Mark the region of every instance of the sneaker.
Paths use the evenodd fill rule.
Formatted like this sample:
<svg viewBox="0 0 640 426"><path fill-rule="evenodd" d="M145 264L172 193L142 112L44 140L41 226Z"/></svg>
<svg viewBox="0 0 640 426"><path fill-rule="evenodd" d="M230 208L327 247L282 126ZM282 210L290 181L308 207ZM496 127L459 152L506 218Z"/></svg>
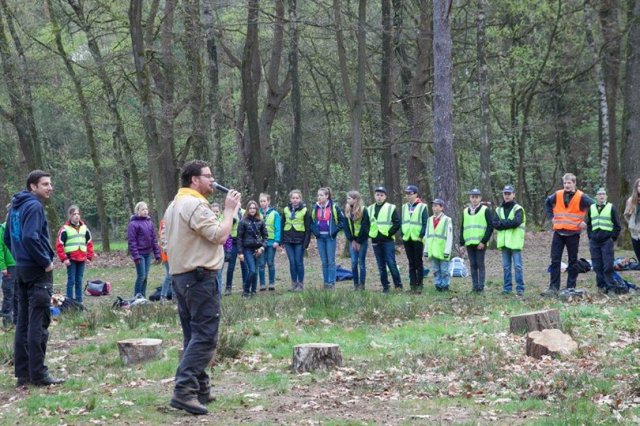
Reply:
<svg viewBox="0 0 640 426"><path fill-rule="evenodd" d="M294 292L297 291L298 285L298 283L296 282L292 282L291 286L289 290L290 292Z"/></svg>
<svg viewBox="0 0 640 426"><path fill-rule="evenodd" d="M303 290L303 283L296 283L296 285L294 289L291 291L296 292L302 292Z"/></svg>
<svg viewBox="0 0 640 426"><path fill-rule="evenodd" d="M224 292L224 295L227 296L232 294L232 289L230 288L226 288Z"/></svg>
<svg viewBox="0 0 640 426"><path fill-rule="evenodd" d="M504 290L500 293L503 295L507 296L512 294L512 291Z"/></svg>
<svg viewBox="0 0 640 426"><path fill-rule="evenodd" d="M521 300L524 299L524 293L522 292L517 292L516 294L516 298L521 299Z"/></svg>
<svg viewBox="0 0 640 426"><path fill-rule="evenodd" d="M266 287L260 287L259 291L261 291L262 292L267 290Z"/></svg>
<svg viewBox="0 0 640 426"><path fill-rule="evenodd" d="M275 287L274 285L270 285L268 288L269 291L275 291Z"/></svg>
<svg viewBox="0 0 640 426"><path fill-rule="evenodd" d="M552 288L549 288L539 294L543 297L557 297L559 292L558 290Z"/></svg>
<svg viewBox="0 0 640 426"><path fill-rule="evenodd" d="M250 297L250 293L246 292L243 292L242 294L242 298L248 298Z"/></svg>
<svg viewBox="0 0 640 426"><path fill-rule="evenodd" d="M203 405L199 401L196 397L181 398L174 396L170 402L170 406L177 409L183 410L191 414L198 415L203 415L208 413L208 409Z"/></svg>

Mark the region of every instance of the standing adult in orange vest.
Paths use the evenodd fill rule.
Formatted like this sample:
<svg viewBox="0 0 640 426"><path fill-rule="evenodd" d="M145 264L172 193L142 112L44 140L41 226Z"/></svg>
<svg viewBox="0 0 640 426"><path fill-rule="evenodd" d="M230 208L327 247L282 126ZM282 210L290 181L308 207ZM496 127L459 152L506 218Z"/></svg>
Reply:
<svg viewBox="0 0 640 426"><path fill-rule="evenodd" d="M563 250L567 248L568 264L567 288L575 288L578 271L577 266L579 241L581 231L586 228L585 214L594 201L581 191L576 189L576 175L567 172L563 177L563 189L557 191L546 199L545 208L548 219L552 221L553 233L551 248L550 284L548 289L541 294L545 296L556 296L560 288L560 267Z"/></svg>

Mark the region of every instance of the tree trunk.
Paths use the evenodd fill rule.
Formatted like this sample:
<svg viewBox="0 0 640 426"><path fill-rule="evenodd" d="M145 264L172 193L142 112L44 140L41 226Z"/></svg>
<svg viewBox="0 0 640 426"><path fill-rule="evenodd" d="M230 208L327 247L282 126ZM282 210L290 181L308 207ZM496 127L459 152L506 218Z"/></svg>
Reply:
<svg viewBox="0 0 640 426"><path fill-rule="evenodd" d="M510 317L510 333L516 334L520 334L524 332L538 331L551 328L561 329L559 313L556 309L549 310L530 312Z"/></svg>
<svg viewBox="0 0 640 426"><path fill-rule="evenodd" d="M434 32L433 48L434 54L434 147L435 153L434 164L435 196L443 198L445 202L445 213L452 218L454 234L454 241L457 241L457 236L459 220L458 213L458 196L456 160L454 152L454 144L452 118L453 112L452 65L451 50L452 46L451 29L451 0L434 0L433 6Z"/></svg>
<svg viewBox="0 0 640 426"><path fill-rule="evenodd" d="M223 116L220 101L219 65L216 41L213 29L213 12L215 5L213 0L205 0L203 12L207 55L207 71L209 84L208 97L208 109L207 114L210 124L212 141L211 145L213 157L212 162L214 172L217 179L223 182L227 181L226 180L222 146L222 138Z"/></svg>
<svg viewBox="0 0 640 426"><path fill-rule="evenodd" d="M393 134L392 87L392 63L393 57L392 34L393 28L391 14L391 0L381 0L381 7L382 31L382 52L380 78L379 88L380 92L380 119L382 152L384 168L385 186L390 192L389 196L390 202L400 205L402 201L399 195L400 181L394 182L395 172L394 168L395 164L392 146L395 144ZM408 179L412 182L417 176L408 175Z"/></svg>
<svg viewBox="0 0 640 426"><path fill-rule="evenodd" d="M290 36L289 63L289 71L292 86L291 93L291 98L293 118L293 126L291 138L287 175L285 180L289 188L294 186L298 180L298 167L300 159L301 137L301 95L298 66L299 49L298 44L299 36L298 32L297 11L297 0L288 0Z"/></svg>
<svg viewBox="0 0 640 426"><path fill-rule="evenodd" d="M117 147L116 151L118 163L124 165L128 172L124 174L125 195L130 212L133 212L133 208L135 203L141 200L142 195L137 167L134 160L133 151L129 142L126 134L122 117L120 113L118 101L101 52L98 41L93 31L91 26L87 20L80 0L67 0L69 4L72 8L77 18L77 23L86 36L89 51L97 66L97 75L102 84L107 103L108 108L115 127L113 134L114 143Z"/></svg>
<svg viewBox="0 0 640 426"><path fill-rule="evenodd" d="M102 247L103 251L110 252L110 240L109 219L106 213L106 205L103 185L105 181L105 177L100 158L98 146L95 136L90 107L83 90L81 80L76 73L72 63L65 49L62 41L61 32L53 7L50 0L46 0L46 3L58 52L64 62L67 73L71 79L79 102L82 115L83 124L85 128L87 142L94 170L93 184L96 195L96 207L100 225Z"/></svg>
<svg viewBox="0 0 640 426"><path fill-rule="evenodd" d="M618 14L618 0L602 0L600 4L599 14L604 44L603 49L604 56L602 66L608 112L606 119L608 132L608 161L606 179L606 186L608 190L608 200L617 205L620 200L619 184L620 180L620 165L617 144L617 118L616 114L619 83L619 77L621 57L620 58L621 47ZM602 116L604 126L605 115ZM603 138L606 136L603 131Z"/></svg>
<svg viewBox="0 0 640 426"><path fill-rule="evenodd" d="M478 11L476 23L477 25L477 39L476 44L478 75L478 86L481 116L480 155L480 187L485 198L496 204L498 200L494 196L491 178L491 159L490 122L489 97L488 66L486 60L486 0L477 0Z"/></svg>
<svg viewBox="0 0 640 426"><path fill-rule="evenodd" d="M293 360L292 367L293 371L298 373L309 372L319 369L329 370L342 366L342 357L339 345L335 344L319 343L308 343L294 346L293 353Z"/></svg>

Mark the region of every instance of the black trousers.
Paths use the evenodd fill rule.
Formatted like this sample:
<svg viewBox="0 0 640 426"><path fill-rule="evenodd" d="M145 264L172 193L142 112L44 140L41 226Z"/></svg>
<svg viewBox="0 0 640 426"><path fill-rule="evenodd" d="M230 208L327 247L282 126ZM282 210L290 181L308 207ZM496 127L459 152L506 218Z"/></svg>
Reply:
<svg viewBox="0 0 640 426"><path fill-rule="evenodd" d="M580 234L566 235L561 235L557 232L554 232L552 240L551 251L550 284L550 288L557 290L560 288L560 267L563 250L566 246L568 256L567 281L567 288L575 288L578 272L577 265Z"/></svg>
<svg viewBox="0 0 640 426"><path fill-rule="evenodd" d="M614 253L614 244L613 240L609 238L609 239L602 241L589 240L589 245L592 261L593 270L596 274L597 287L605 289L614 286L613 276L614 268L613 269Z"/></svg>
<svg viewBox="0 0 640 426"><path fill-rule="evenodd" d="M466 247L468 256L470 261L470 273L471 273L473 289L477 291L481 291L484 289L485 277L485 255L486 249L478 250L477 245L471 245Z"/></svg>
<svg viewBox="0 0 640 426"><path fill-rule="evenodd" d="M422 241L404 241L404 245L409 264L410 285L412 289L423 289L423 278L424 274L423 269L423 254L424 246Z"/></svg>
<svg viewBox="0 0 640 426"><path fill-rule="evenodd" d="M7 275L2 277L2 290L3 294L2 309L2 315L5 323L10 323L15 325L17 323L18 305L18 301L16 287L16 266L7 266Z"/></svg>
<svg viewBox="0 0 640 426"><path fill-rule="evenodd" d="M18 296L18 315L15 336L14 352L15 362L15 376L19 378L28 378L33 382L42 380L48 376L48 368L44 363L49 335L48 330L51 320L51 314L50 310L53 278L52 272L45 272L41 267L17 267L16 288Z"/></svg>
<svg viewBox="0 0 640 426"><path fill-rule="evenodd" d="M217 276L217 271L204 270L200 273L194 272L172 275L174 296L177 300L179 316L183 332L183 342L184 350L182 359L176 372L174 393L176 397L183 398L195 397L199 394L209 395L210 383L206 369L212 358L214 350L217 346L220 315L220 298L218 293Z"/></svg>

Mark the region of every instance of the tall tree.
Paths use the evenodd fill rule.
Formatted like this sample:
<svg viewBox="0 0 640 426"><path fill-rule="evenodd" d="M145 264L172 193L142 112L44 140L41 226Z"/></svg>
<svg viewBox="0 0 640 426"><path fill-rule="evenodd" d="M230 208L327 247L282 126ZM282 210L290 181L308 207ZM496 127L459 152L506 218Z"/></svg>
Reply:
<svg viewBox="0 0 640 426"><path fill-rule="evenodd" d="M477 17L476 21L477 29L476 49L477 53L478 83L478 90L479 94L481 118L480 151L480 186L485 197L491 199L495 202L493 195L491 175L491 155L490 124L488 66L486 60L486 0L477 0Z"/></svg>
<svg viewBox="0 0 640 426"><path fill-rule="evenodd" d="M290 145L289 161L288 172L286 178L287 187L293 188L297 185L298 177L302 134L301 117L301 92L299 76L299 48L298 44L299 40L297 9L297 0L288 0L288 10L290 33L289 62L289 72L291 76L291 96L293 119L293 126Z"/></svg>
<svg viewBox="0 0 640 426"><path fill-rule="evenodd" d="M102 54L98 40L91 22L87 19L82 2L78 0L67 0L77 18L76 23L86 36L88 49L96 65L96 73L102 85L108 109L112 118L114 127L113 136L115 152L119 164L123 165L124 190L129 212L133 212L134 204L142 199L142 193L140 187L140 181L137 166L134 160L133 151L125 131L125 127L114 87L106 67L106 63Z"/></svg>
<svg viewBox="0 0 640 426"><path fill-rule="evenodd" d="M56 13L51 0L46 0L47 7L57 50L64 63L67 73L73 84L74 89L80 108L82 119L86 134L86 140L94 170L94 175L92 181L96 196L96 207L100 225L102 248L105 251L110 251L110 232L109 219L106 213L106 204L103 186L105 179L104 171L95 134L90 105L85 95L81 79L77 74L72 61L67 53L62 40L61 30L56 17Z"/></svg>
<svg viewBox="0 0 640 426"><path fill-rule="evenodd" d="M213 20L214 0L205 0L203 8L203 17L207 56L207 75L208 79L207 110L205 117L208 117L209 128L207 134L211 135L212 140L211 143L213 158L212 164L217 179L224 181L225 177L225 171L222 147L222 137L223 115L220 103L220 65L218 57L218 49L213 24Z"/></svg>
<svg viewBox="0 0 640 426"><path fill-rule="evenodd" d="M622 176L621 193L626 196L637 189L632 187L634 182L640 175L640 151L636 142L640 139L640 98L638 94L640 90L640 0L627 0L627 19L629 27L626 44L626 54L625 75L623 96L624 102L622 143Z"/></svg>
<svg viewBox="0 0 640 426"><path fill-rule="evenodd" d="M351 151L350 174L350 187L358 190L362 171L362 119L364 104L364 74L366 70L366 0L358 0L358 19L356 32L357 48L356 91L354 96L349 75L346 50L343 31L342 14L342 0L334 0L333 2L336 31L337 52L341 78L346 102L349 108L351 116Z"/></svg>
<svg viewBox="0 0 640 426"><path fill-rule="evenodd" d="M445 210L454 223L454 232L457 232L459 220L458 215L458 209L457 162L454 151L453 121L452 50L451 23L451 15L452 0L433 0L433 20L434 86L434 166L435 196L443 198L445 202Z"/></svg>

